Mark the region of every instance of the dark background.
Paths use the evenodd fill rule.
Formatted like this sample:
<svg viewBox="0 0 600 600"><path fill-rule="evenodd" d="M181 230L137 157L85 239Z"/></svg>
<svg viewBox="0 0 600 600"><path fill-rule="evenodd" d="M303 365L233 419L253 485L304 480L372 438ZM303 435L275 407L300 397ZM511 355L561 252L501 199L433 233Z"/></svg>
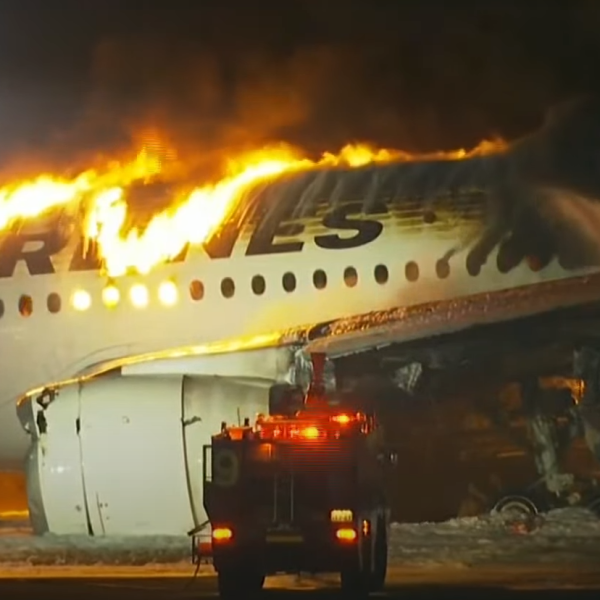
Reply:
<svg viewBox="0 0 600 600"><path fill-rule="evenodd" d="M153 2L146 0L3 0L0 6L0 158L6 165L43 162L66 168L90 154L130 145L147 124L158 128L183 151L221 154L283 138L312 152L337 149L349 141L362 139L417 152L475 145L481 138L502 137L511 139L539 126L547 108L566 98L596 90L600 70L600 2L567 0L462 1L402 0L287 0L283 2L210 0Z"/></svg>

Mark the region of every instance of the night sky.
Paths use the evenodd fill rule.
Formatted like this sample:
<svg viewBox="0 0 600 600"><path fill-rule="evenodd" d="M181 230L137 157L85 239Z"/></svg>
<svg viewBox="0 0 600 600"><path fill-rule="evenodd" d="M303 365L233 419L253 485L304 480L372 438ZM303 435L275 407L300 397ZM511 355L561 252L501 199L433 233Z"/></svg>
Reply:
<svg viewBox="0 0 600 600"><path fill-rule="evenodd" d="M229 151L283 139L315 152L337 148L351 140L367 140L382 145L422 151L475 145L481 138L499 136L511 139L539 126L547 108L562 100L596 90L600 73L600 1L497 1L303 0L236 2L220 1L2 0L0 8L0 161L40 158L65 166L86 154L128 144L140 128L152 123L184 149L204 152Z"/></svg>

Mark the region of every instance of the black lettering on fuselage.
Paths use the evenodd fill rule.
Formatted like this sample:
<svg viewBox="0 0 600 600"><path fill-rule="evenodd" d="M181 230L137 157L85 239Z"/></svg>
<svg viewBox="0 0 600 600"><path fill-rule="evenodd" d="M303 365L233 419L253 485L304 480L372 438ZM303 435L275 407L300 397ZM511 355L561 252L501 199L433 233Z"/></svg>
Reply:
<svg viewBox="0 0 600 600"><path fill-rule="evenodd" d="M300 223L283 223L275 216L267 219L260 223L254 231L248 244L246 251L246 256L264 255L299 252L303 249L304 242L300 241L292 241L275 243L275 238L279 236L293 237L301 234L304 230L304 225Z"/></svg>
<svg viewBox="0 0 600 600"><path fill-rule="evenodd" d="M350 231L356 231L355 235L348 237L342 237L338 234L327 234L315 236L315 244L321 248L338 250L343 249L355 248L369 244L378 238L383 230L383 224L375 219L364 219L357 216L362 214L375 215L385 215L389 211L384 203L377 203L365 212L362 202L355 202L339 206L323 218L323 224L326 228ZM350 218L354 213L358 218Z"/></svg>
<svg viewBox="0 0 600 600"><path fill-rule="evenodd" d="M277 237L291 237L299 235L304 231L304 224L291 222L290 204L278 202L270 207L264 206L254 212L255 226L245 252L246 256L267 255L300 252L304 245L304 241L275 241Z"/></svg>
<svg viewBox="0 0 600 600"><path fill-rule="evenodd" d="M67 243L57 233L51 232L43 232L45 233L8 235L0 244L0 278L8 278L13 276L19 261L24 261L30 275L43 275L56 273L50 257L64 248Z"/></svg>
<svg viewBox="0 0 600 600"><path fill-rule="evenodd" d="M212 259L230 258L240 233L240 224L233 222L227 222L213 235L202 245L208 256Z"/></svg>
<svg viewBox="0 0 600 600"><path fill-rule="evenodd" d="M65 248L68 242L54 231L41 233L8 235L0 244L0 278L12 277L20 260L24 261L30 276L56 273L51 258ZM365 215L383 215L388 212L386 206L380 203L365 211L360 201L338 206L322 219L324 228L355 232L351 237L343 237L338 233L316 235L313 242L322 249L348 249L366 245L377 239L383 231L383 224L374 218L365 218ZM259 219L246 249L247 256L302 252L305 242L301 240L275 242L278 236L292 237L302 235L306 226L300 222L284 222L282 212L276 212L263 219ZM230 258L239 239L241 228L238 223L232 222L226 224L202 246L210 259ZM77 245L70 262L69 272L101 270L102 262L97 244L92 241L88 244L82 239ZM190 244L186 244L178 255L168 262L180 263L187 259Z"/></svg>
<svg viewBox="0 0 600 600"><path fill-rule="evenodd" d="M102 266L102 262L99 254L97 242L91 240L88 242L82 238L77 245L70 264L69 267L69 271L73 272L99 270Z"/></svg>
<svg viewBox="0 0 600 600"><path fill-rule="evenodd" d="M189 250L190 244L186 243L178 254L174 257L165 261L168 264L185 262L186 261Z"/></svg>

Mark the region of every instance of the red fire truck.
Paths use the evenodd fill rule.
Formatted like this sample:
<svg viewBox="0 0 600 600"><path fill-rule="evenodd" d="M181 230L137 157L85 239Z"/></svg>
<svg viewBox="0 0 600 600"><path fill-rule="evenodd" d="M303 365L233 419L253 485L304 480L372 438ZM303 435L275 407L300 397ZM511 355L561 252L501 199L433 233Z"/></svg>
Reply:
<svg viewBox="0 0 600 600"><path fill-rule="evenodd" d="M387 468L393 462L385 447L374 415L348 408L322 392L322 386L313 385L306 396L296 387L276 386L272 388L269 416L259 416L252 426L247 418L242 426L228 426L223 422L221 430L204 449L204 504L212 530L212 556L221 598L246 597L261 591L266 575L335 572L340 573L342 590L354 596L380 590L384 585L387 567L389 512L384 486Z"/></svg>

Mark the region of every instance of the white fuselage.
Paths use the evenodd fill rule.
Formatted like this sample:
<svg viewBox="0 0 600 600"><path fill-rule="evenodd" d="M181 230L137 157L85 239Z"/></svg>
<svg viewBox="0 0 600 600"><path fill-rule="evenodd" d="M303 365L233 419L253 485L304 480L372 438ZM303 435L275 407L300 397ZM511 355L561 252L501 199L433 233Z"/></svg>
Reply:
<svg viewBox="0 0 600 600"><path fill-rule="evenodd" d="M115 282L122 294L118 307L106 308L100 296L107 280L96 270L74 272L67 269L75 250L75 239L51 258L54 273L31 274L26 260L18 260L12 274L7 266L0 280L0 299L4 308L0 321L2 356L0 363L0 470L20 469L29 441L17 418L15 402L30 389L77 375L94 364L113 359L187 345L240 338L377 310L510 288L532 283L576 276L579 272L562 270L555 260L540 271L534 273L524 261L506 274L499 272L493 252L477 276L467 273L465 249L457 252L449 259L449 272L441 279L435 265L465 237L460 224L444 228L417 227L406 230L374 215L368 219L384 224L379 235L367 243L344 249L323 248L315 243L314 236L324 230L306 228L301 238L275 236L273 244L302 240L304 246L293 251L247 255L248 236L241 235L228 258L210 258L202 247L190 249L185 260L163 265L144 276L124 276ZM159 284L171 278L179 290L179 300L172 306L163 306L156 295ZM127 294L134 283L144 283L150 292L149 304L143 308L134 308ZM70 298L76 290L87 290L93 299L89 310L77 311L71 305ZM33 309L29 317L19 314L19 298L24 295L31 297ZM48 294L57 294L61 299L61 310L52 314L47 307ZM285 273L292 273L297 281L294 291L285 291L282 281ZM190 287L194 281L201 281L204 292L201 300L191 298ZM316 288L312 275L320 269L326 274L326 285ZM375 268L383 264L388 270L388 281L376 281ZM222 281L230 277L235 288L228 298L222 294ZM34 236L21 249L23 253L41 250ZM252 286L254 276L264 277L264 293L256 293ZM329 233L348 240L355 231L330 229ZM345 281L344 274L348 267L356 269L357 281ZM418 278L414 280L415 266L406 267L412 263L418 265ZM7 254L1 253L0 264Z"/></svg>

